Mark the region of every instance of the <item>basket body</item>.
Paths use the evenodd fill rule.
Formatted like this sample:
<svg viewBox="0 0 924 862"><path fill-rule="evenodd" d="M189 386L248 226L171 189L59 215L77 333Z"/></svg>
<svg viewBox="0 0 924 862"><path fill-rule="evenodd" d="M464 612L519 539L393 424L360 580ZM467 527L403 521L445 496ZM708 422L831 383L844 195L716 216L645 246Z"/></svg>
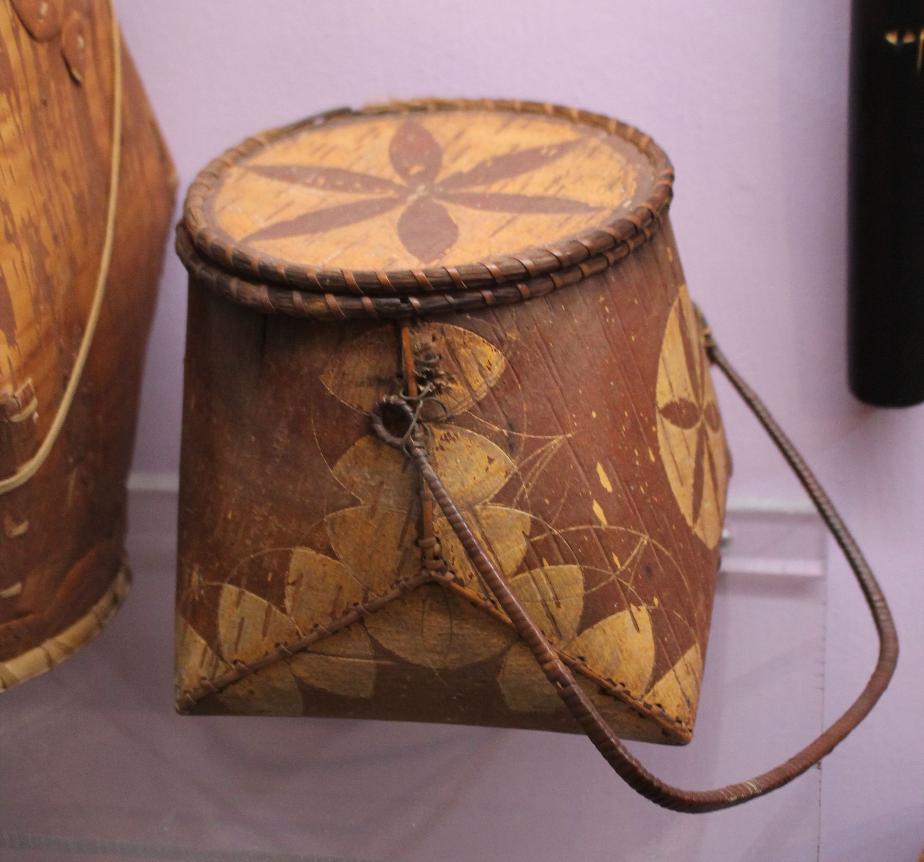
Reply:
<svg viewBox="0 0 924 862"><path fill-rule="evenodd" d="M444 519L437 513L433 528L452 583L421 580L421 500L418 477L405 459L370 435L369 414L379 399L402 388L401 322L385 319L312 319L309 310L337 307L342 295L278 290L220 272L181 228L179 246L190 276L181 479L177 649L177 700L181 710L433 721L570 731L578 729L479 579ZM439 315L412 313L407 326L414 355L439 369L439 404L428 404L429 447L435 468L525 607L571 666L619 735L680 744L692 734L707 639L730 463L696 320L683 279L666 211L656 221L613 263L579 270L580 282L529 297L539 278L515 281L521 301L496 303L484 293L480 306ZM574 267L556 277L564 286Z"/></svg>
<svg viewBox="0 0 924 862"><path fill-rule="evenodd" d="M113 252L102 313L77 392L59 437L36 475L0 498L0 690L51 668L97 631L125 594L129 582L122 547L125 525L125 479L130 461L142 360L175 190L172 168L131 60L124 52L121 165ZM0 250L0 478L9 476L35 455L59 410L93 301L107 221L114 89L112 23L106 3L69 4L14 2L0 11L0 38L7 67L0 90L5 110L0 158L7 174Z"/></svg>

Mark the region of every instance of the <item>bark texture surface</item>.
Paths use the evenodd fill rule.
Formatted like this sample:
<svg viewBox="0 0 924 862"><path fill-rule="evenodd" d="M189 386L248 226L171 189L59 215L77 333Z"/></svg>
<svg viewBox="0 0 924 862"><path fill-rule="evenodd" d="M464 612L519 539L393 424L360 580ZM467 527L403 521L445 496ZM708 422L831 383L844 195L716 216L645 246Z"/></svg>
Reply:
<svg viewBox="0 0 924 862"><path fill-rule="evenodd" d="M409 388L399 323L378 319L326 322L255 313L194 274L215 265L180 243L191 273L182 459L176 689L180 708L200 711L340 716L456 722L575 731L576 725L479 578L445 520L433 514L432 531L452 582L428 578L422 547L429 520L414 467L370 433L369 414L381 398ZM704 661L730 463L701 340L665 214L656 222L621 259L579 273L580 283L529 298L531 280L522 281L522 300L449 315L412 315L408 327L418 386L430 382L437 397L423 411L433 466L515 592L621 736L676 743L691 737ZM354 117L276 139L241 166L229 159L204 203L191 191L187 209L188 231L227 236L227 260L240 248L241 278L260 266L261 253L318 271L333 265L377 268L432 266L418 282L430 291L438 271L475 272L477 261L503 256L529 262L529 249L564 247L577 235L631 217L648 204L658 171L631 136L587 126L577 119L488 109L403 111L365 121ZM472 290L460 275L447 296ZM252 277L245 290L264 291Z"/></svg>
<svg viewBox="0 0 924 862"><path fill-rule="evenodd" d="M92 306L107 222L115 85L110 7L103 0L7 3L0 10L0 171L3 177L0 242L0 479L11 475L37 451L61 405ZM46 461L31 480L0 497L0 689L49 669L95 633L126 592L128 580L122 549L125 520L125 480L130 460L142 360L175 192L175 176L134 67L123 48L121 161L113 251L102 312L85 368L62 431Z"/></svg>

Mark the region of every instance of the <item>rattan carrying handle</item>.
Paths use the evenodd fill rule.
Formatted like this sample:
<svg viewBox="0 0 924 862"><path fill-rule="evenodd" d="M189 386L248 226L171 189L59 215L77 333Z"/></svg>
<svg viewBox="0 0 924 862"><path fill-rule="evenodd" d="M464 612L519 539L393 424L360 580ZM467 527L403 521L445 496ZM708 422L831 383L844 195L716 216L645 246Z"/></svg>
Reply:
<svg viewBox="0 0 924 862"><path fill-rule="evenodd" d="M420 436L408 434L399 439L385 430L381 409L387 402L405 411L410 422L417 421L407 402L398 397L386 399L373 413L373 430L383 441L401 448L412 460L475 567L571 713L612 768L637 792L665 808L690 813L703 813L732 807L777 789L798 777L836 747L868 714L886 688L897 664L898 646L894 622L879 585L850 532L809 467L757 395L731 366L703 321L702 330L706 352L712 363L721 370L774 442L798 478L849 563L869 607L879 636L879 658L866 686L849 708L824 732L787 761L751 779L707 791L691 791L673 787L649 772L622 744L541 631L530 618L480 544L431 465Z"/></svg>

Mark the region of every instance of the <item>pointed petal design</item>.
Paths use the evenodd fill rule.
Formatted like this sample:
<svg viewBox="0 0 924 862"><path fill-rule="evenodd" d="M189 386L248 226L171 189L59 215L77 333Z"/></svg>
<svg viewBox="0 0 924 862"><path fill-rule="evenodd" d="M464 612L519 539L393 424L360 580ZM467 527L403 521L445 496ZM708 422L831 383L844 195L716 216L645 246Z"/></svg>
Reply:
<svg viewBox="0 0 924 862"><path fill-rule="evenodd" d="M471 169L454 173L439 182L439 190L467 189L473 186L484 185L518 176L544 166L561 157L578 143L579 138L559 143L525 149L486 159L478 163Z"/></svg>
<svg viewBox="0 0 924 862"><path fill-rule="evenodd" d="M653 670L655 657L655 645L651 620L648 610L642 606L634 606L606 618L586 629L575 639L564 645L563 650L569 655L584 661L592 671L622 686L633 696L639 696L646 690Z"/></svg>
<svg viewBox="0 0 924 862"><path fill-rule="evenodd" d="M584 605L584 580L580 565L554 565L528 571L511 579L509 583L510 589L520 601L532 621L557 644L569 642L576 636Z"/></svg>
<svg viewBox="0 0 924 862"><path fill-rule="evenodd" d="M292 185L300 185L320 190L351 193L399 193L403 191L402 186L388 179L344 169L317 165L282 164L250 164L248 169L268 178Z"/></svg>
<svg viewBox="0 0 924 862"><path fill-rule="evenodd" d="M698 521L702 504L705 479L705 451L707 444L705 428L700 427L697 433L693 477L692 516L694 526Z"/></svg>
<svg viewBox="0 0 924 862"><path fill-rule="evenodd" d="M358 579L353 576L344 564L310 548L302 547L291 551L286 583L285 596L286 610L303 632L311 632L316 625L326 625L344 615L353 604L363 599L366 588Z"/></svg>
<svg viewBox="0 0 924 862"><path fill-rule="evenodd" d="M516 466L507 453L487 438L467 429L447 424L440 426L432 426L431 461L435 470L457 504L463 507L471 507L488 500L497 494L516 470Z"/></svg>
<svg viewBox="0 0 924 862"><path fill-rule="evenodd" d="M552 685L547 679L527 646L521 642L513 645L506 655L498 676L498 687L507 706L512 712L527 713L565 713L565 707ZM651 724L611 695L600 690L599 685L577 673L576 681L617 735L642 740L664 742L657 728L653 730ZM668 707L668 693L666 686L657 693L664 691L665 709L669 714L673 714Z"/></svg>
<svg viewBox="0 0 924 862"><path fill-rule="evenodd" d="M531 519L527 512L498 505L484 504L464 513L478 541L487 551L502 573L509 577L519 568L527 552L527 537L530 531ZM439 513L434 520L435 533L440 542L442 555L450 569L472 589L487 595L488 588L481 585L479 577L462 545L446 518Z"/></svg>
<svg viewBox="0 0 924 862"><path fill-rule="evenodd" d="M333 477L352 494L365 504L397 511L408 511L419 495L419 481L416 469L409 459L396 449L385 446L376 438L370 435L363 435L336 462L332 470Z"/></svg>
<svg viewBox="0 0 924 862"><path fill-rule="evenodd" d="M385 593L395 581L415 575L419 569L416 541L417 535L417 520L406 512L393 511L376 506L350 508L331 513L325 517L325 524L332 547L349 570L353 579L361 585L363 597Z"/></svg>
<svg viewBox="0 0 924 862"><path fill-rule="evenodd" d="M696 322L691 305L687 304L686 308L681 309L679 317L679 331L689 379L696 402L701 406L703 398L703 363L693 339L692 333L697 332Z"/></svg>
<svg viewBox="0 0 924 862"><path fill-rule="evenodd" d="M221 588L218 612L218 643L222 657L228 661L250 663L260 660L274 650L277 644L292 642L298 638L299 631L292 620L264 599L249 591L225 584Z"/></svg>
<svg viewBox="0 0 924 862"><path fill-rule="evenodd" d="M458 239L458 227L444 206L430 198L425 197L414 200L404 209L397 223L397 230L400 240L407 249L424 263L428 263L442 256Z"/></svg>
<svg viewBox="0 0 924 862"><path fill-rule="evenodd" d="M175 654L177 658L177 668L175 682L177 693L181 694L198 688L203 681L212 680L230 667L219 657L202 637L181 617L177 617L175 635Z"/></svg>
<svg viewBox="0 0 924 862"><path fill-rule="evenodd" d="M373 645L363 626L351 625L294 656L289 662L292 672L298 680L316 688L344 696L365 699L371 698L374 692L376 669Z"/></svg>
<svg viewBox="0 0 924 862"><path fill-rule="evenodd" d="M440 364L445 375L438 398L449 416L465 411L484 397L505 371L507 364L503 355L493 344L472 331L453 324L424 320L411 329L412 348L417 352L429 351L441 356ZM399 379L395 371L398 365L395 329L390 325L368 331L346 343L342 351L332 355L320 377L322 383L331 394L349 406L364 412L370 412L381 398L394 392ZM444 412L439 409L438 417L443 418Z"/></svg>
<svg viewBox="0 0 924 862"><path fill-rule="evenodd" d="M434 468L457 504L464 507L471 507L490 499L504 486L515 469L515 465L508 455L489 439L470 430L447 424L432 427L432 460ZM381 507L403 512L410 510L419 497L419 479L414 465L396 449L384 446L377 438L367 435L358 439L333 466L333 475L345 488L370 507Z"/></svg>
<svg viewBox="0 0 924 862"><path fill-rule="evenodd" d="M441 147L429 131L415 120L407 119L397 130L392 138L389 149L389 153L392 165L397 174L409 185L414 186L432 184L440 169L442 162L442 152Z"/></svg>
<svg viewBox="0 0 924 862"><path fill-rule="evenodd" d="M594 212L602 208L573 199L551 196L487 192L454 192L439 192L439 199L446 202L481 210L518 214L581 214Z"/></svg>
<svg viewBox="0 0 924 862"><path fill-rule="evenodd" d="M366 618L365 624L370 635L384 647L404 660L436 670L457 668L477 663L498 655L516 641L517 635L509 627L488 615L451 591L435 584L424 584L400 599L391 602Z"/></svg>
<svg viewBox="0 0 924 862"><path fill-rule="evenodd" d="M660 407L661 414L672 424L680 428L687 429L693 428L699 421L700 415L698 406L688 399L680 397Z"/></svg>
<svg viewBox="0 0 924 862"><path fill-rule="evenodd" d="M401 199L398 195L380 198L370 198L299 214L292 218L270 224L251 233L243 238L242 242L251 242L286 238L327 231L379 216L391 210L400 203Z"/></svg>
<svg viewBox="0 0 924 862"><path fill-rule="evenodd" d="M643 698L646 702L663 710L668 716L686 723L691 723L696 711L703 668L702 654L698 644L694 644L685 653L653 686Z"/></svg>

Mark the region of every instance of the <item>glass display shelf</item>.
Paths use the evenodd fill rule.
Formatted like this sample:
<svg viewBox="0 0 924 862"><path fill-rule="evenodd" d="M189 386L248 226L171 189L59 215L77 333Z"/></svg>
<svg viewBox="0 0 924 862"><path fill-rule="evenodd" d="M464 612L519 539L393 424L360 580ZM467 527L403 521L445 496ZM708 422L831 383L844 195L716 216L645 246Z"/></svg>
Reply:
<svg viewBox="0 0 924 862"><path fill-rule="evenodd" d="M397 862L503 860L511 862L647 860L816 860L818 851L821 768L815 768L788 787L739 809L695 817L664 811L637 796L612 773L587 740L577 735L419 724L285 718L181 717L172 708L173 601L176 498L171 492L136 492L131 496L129 551L135 582L126 604L97 639L57 669L0 696L0 861L47 862L71 857L92 860L181 860L185 862ZM631 743L632 751L665 779L688 787L708 788L752 775L788 757L820 731L823 714L825 640L826 540L816 515L740 509L729 514L695 741L681 748Z"/></svg>

